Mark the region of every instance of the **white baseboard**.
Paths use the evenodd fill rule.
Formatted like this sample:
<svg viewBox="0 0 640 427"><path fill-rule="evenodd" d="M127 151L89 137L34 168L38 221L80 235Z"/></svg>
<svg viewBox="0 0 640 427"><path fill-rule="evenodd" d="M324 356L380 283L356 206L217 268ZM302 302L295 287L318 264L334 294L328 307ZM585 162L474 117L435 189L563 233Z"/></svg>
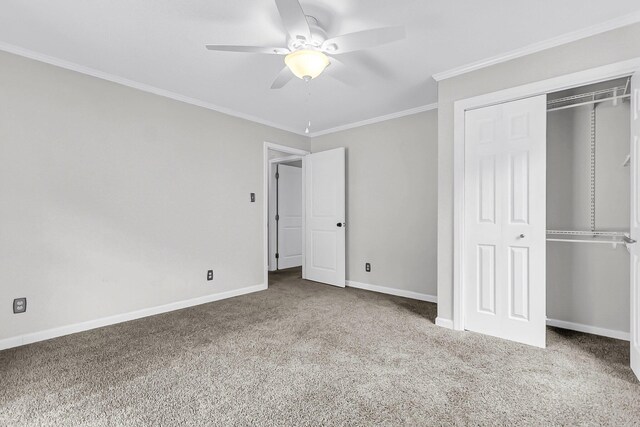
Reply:
<svg viewBox="0 0 640 427"><path fill-rule="evenodd" d="M553 319L547 319L546 324L549 326L581 332L613 338L628 341L630 340L630 333L587 325L571 322Z"/></svg>
<svg viewBox="0 0 640 427"><path fill-rule="evenodd" d="M348 280L346 282L346 286L361 289L376 292L418 300L430 302L437 303L437 297L433 295L426 294L410 291L374 285L358 282Z"/></svg>
<svg viewBox="0 0 640 427"><path fill-rule="evenodd" d="M547 319L546 324L549 326L597 335L628 341L630 340L630 334L626 332L597 327L571 322L564 321L553 319ZM435 325L450 329L454 329L452 320L436 317Z"/></svg>
<svg viewBox="0 0 640 427"><path fill-rule="evenodd" d="M146 317L190 307L234 297L268 289L266 284L260 284L229 291L218 293L144 309L88 321L60 327L4 339L0 340L0 350L6 349L71 334L89 330Z"/></svg>
<svg viewBox="0 0 640 427"><path fill-rule="evenodd" d="M439 317L436 317L435 324L438 326L443 327L449 329L454 329L453 321L451 320Z"/></svg>

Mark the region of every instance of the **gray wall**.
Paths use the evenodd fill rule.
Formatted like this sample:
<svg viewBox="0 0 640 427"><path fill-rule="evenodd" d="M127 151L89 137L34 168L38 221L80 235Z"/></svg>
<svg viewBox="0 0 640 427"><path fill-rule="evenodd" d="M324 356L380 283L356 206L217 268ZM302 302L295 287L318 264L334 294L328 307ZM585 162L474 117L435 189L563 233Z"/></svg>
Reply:
<svg viewBox="0 0 640 427"><path fill-rule="evenodd" d="M615 249L611 245L547 242L547 317L554 319L625 332L629 332L629 254L622 244ZM548 113L547 126L547 228L558 230L590 230L590 105ZM610 231L629 231L629 168L621 166L629 152L629 103L621 103L615 107L609 102L598 105L596 113L596 229Z"/></svg>
<svg viewBox="0 0 640 427"><path fill-rule="evenodd" d="M438 269L438 316L444 319L452 320L453 296L453 126L454 101L563 75L640 56L640 24L635 24L520 58L455 77L440 82L438 86Z"/></svg>
<svg viewBox="0 0 640 427"><path fill-rule="evenodd" d="M437 110L426 112L313 138L311 146L313 153L339 147L347 147L347 280L432 295L436 295L437 171ZM370 262L373 267L370 273L365 272L365 262Z"/></svg>
<svg viewBox="0 0 640 427"><path fill-rule="evenodd" d="M262 208L263 141L267 140L309 150L309 139L10 54L0 52L0 303L0 339L263 283ZM28 313L13 315L9 306L14 297L28 297ZM206 282L206 269L215 269L215 281ZM257 203L249 203L249 192L257 193Z"/></svg>

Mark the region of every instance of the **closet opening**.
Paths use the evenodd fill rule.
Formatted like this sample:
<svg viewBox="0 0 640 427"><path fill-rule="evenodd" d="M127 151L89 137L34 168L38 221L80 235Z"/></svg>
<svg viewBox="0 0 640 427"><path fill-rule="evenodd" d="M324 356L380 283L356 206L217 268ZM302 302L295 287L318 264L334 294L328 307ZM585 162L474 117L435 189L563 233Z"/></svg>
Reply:
<svg viewBox="0 0 640 427"><path fill-rule="evenodd" d="M547 325L621 339L629 340L630 312L630 255L628 249L635 241L630 238L631 197L630 162L630 76L547 94L546 224L546 311Z"/></svg>

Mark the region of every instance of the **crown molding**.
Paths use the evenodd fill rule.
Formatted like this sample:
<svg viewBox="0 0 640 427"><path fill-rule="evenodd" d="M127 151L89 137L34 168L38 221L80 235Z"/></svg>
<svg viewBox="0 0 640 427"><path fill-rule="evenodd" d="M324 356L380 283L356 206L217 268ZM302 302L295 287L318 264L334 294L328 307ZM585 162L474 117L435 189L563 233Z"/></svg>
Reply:
<svg viewBox="0 0 640 427"><path fill-rule="evenodd" d="M128 79L61 59L53 57L36 52L3 42L0 42L0 51L3 51L73 71L122 85L149 93L218 112L223 114L242 119L306 137L309 137L301 131L288 127L225 107L194 98L186 96L160 88Z"/></svg>
<svg viewBox="0 0 640 427"><path fill-rule="evenodd" d="M331 128L310 133L311 138L347 130L372 124L398 118L432 110L437 109L439 104L433 103L414 108L376 117Z"/></svg>
<svg viewBox="0 0 640 427"><path fill-rule="evenodd" d="M640 11L632 13L597 24L590 27L572 32L540 42L534 43L521 48L458 67L439 73L437 73L432 76L437 82L477 70L508 61L572 42L640 22Z"/></svg>
<svg viewBox="0 0 640 427"><path fill-rule="evenodd" d="M4 42L0 42L0 50L13 54L76 72L87 75L142 91L211 110L231 116L310 138L337 132L383 121L431 110L437 108L437 104L430 104L411 109L373 118L307 134L302 131L266 120L198 99L186 96L160 88L87 67L68 61L36 52Z"/></svg>

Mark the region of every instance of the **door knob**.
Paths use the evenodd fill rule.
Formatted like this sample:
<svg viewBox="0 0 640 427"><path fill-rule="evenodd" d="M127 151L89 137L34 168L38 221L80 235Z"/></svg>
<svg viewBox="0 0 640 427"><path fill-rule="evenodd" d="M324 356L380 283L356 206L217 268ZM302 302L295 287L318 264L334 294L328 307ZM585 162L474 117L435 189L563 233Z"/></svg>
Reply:
<svg viewBox="0 0 640 427"><path fill-rule="evenodd" d="M523 239L521 238L525 238L525 234L521 234L520 233L519 238Z"/></svg>
<svg viewBox="0 0 640 427"><path fill-rule="evenodd" d="M338 222L340 223L337 223L337 227L342 227L342 226L347 224L342 223Z"/></svg>

